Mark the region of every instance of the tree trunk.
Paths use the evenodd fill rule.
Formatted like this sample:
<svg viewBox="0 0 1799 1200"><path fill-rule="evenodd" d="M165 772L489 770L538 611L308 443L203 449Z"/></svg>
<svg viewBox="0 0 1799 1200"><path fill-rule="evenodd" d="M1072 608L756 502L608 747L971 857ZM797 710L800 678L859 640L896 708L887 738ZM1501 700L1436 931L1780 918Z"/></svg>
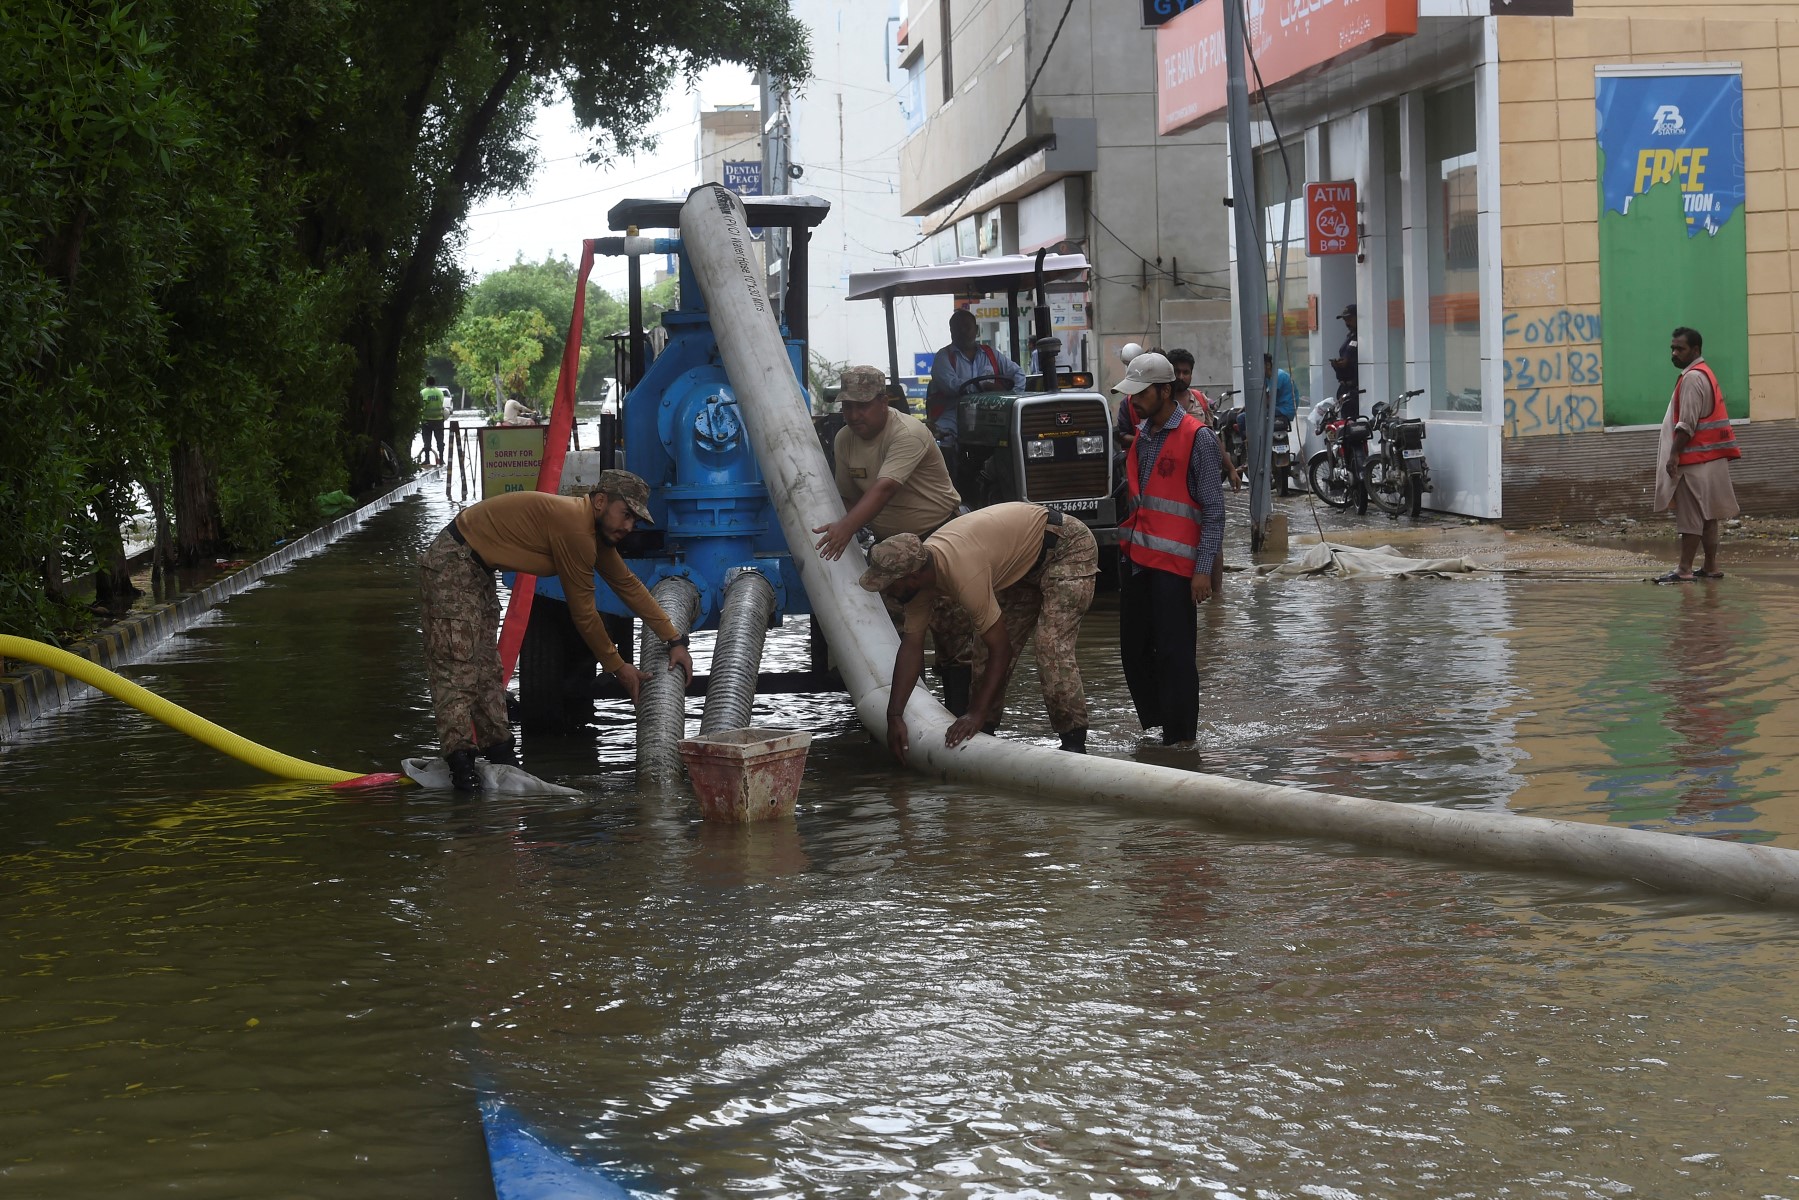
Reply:
<svg viewBox="0 0 1799 1200"><path fill-rule="evenodd" d="M95 547L96 568L94 575L95 597L98 606L116 619L129 610L132 602L142 593L133 583L122 535L122 513L109 496L103 494L95 503L98 531Z"/></svg>
<svg viewBox="0 0 1799 1200"><path fill-rule="evenodd" d="M176 556L173 535L166 504L165 487L160 479L145 483L145 490L150 500L155 526L155 542L152 552L152 589L159 598L165 597L165 586L173 583Z"/></svg>
<svg viewBox="0 0 1799 1200"><path fill-rule="evenodd" d="M480 176L484 141L514 84L527 72L528 62L522 54L512 54L490 85L461 130L461 141L446 181L436 188L416 242L380 318L370 331L357 381L360 391L360 429L368 440L368 452L352 465L353 478L369 487L381 479L379 442L392 440L395 423L393 409L400 354L414 309L437 262L444 242L467 207L464 198L471 183Z"/></svg>
<svg viewBox="0 0 1799 1200"><path fill-rule="evenodd" d="M185 442L177 444L171 456L178 564L185 567L194 567L216 556L224 549L222 525L207 463L198 447Z"/></svg>

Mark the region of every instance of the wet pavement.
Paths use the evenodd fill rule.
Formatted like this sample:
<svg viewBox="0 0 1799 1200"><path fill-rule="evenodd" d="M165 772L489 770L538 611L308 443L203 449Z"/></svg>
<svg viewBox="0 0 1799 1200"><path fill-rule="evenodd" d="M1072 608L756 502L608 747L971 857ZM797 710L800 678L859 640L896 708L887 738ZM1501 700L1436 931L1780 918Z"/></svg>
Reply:
<svg viewBox="0 0 1799 1200"><path fill-rule="evenodd" d="M351 799L262 778L98 696L42 719L0 761L8 839L0 856L0 1194L27 1198L123 1194L465 1196L491 1195L475 1097L503 1093L553 1142L649 1196L1202 1195L1218 1197L1799 1196L1790 1080L1799 1061L1799 917L1614 884L1487 871L1299 840L1276 841L928 782L891 770L840 696L766 701L758 718L816 732L797 820L747 831L702 826L685 796L640 794L630 777L629 710L606 705L588 735L523 741L526 766L583 792L551 803L403 792ZM1533 570L1436 581L1231 578L1202 619L1202 743L1191 753L1142 744L1116 667L1116 597L1102 592L1081 640L1098 752L1395 800L1487 808L1797 848L1799 566L1788 557L1729 559L1727 580L1675 588L1643 585L1667 545L1584 546L1427 517L1420 525L1374 516L1330 536ZM400 504L339 545L242 595L128 673L146 686L273 747L354 770L390 768L430 738L411 559L452 511L439 493ZM1013 736L1052 746L1029 662L1012 688ZM803 655L804 630L780 629L771 654Z"/></svg>

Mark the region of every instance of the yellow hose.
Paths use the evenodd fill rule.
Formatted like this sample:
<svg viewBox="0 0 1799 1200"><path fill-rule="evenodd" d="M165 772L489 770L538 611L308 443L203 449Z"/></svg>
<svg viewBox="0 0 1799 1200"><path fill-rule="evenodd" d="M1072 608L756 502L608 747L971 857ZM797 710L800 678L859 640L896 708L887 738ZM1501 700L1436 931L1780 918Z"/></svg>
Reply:
<svg viewBox="0 0 1799 1200"><path fill-rule="evenodd" d="M173 728L243 762L281 778L300 781L335 784L363 778L361 774L343 771L291 757L261 746L152 693L106 668L56 647L25 638L0 634L0 657L12 657L49 667L105 692Z"/></svg>

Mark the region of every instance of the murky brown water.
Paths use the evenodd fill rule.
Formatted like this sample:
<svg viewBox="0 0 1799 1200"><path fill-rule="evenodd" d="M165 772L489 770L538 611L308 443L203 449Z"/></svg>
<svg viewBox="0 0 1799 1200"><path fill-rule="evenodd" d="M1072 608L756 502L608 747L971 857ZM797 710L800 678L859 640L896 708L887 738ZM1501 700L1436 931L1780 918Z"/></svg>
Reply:
<svg viewBox="0 0 1799 1200"><path fill-rule="evenodd" d="M526 742L527 766L586 792L559 802L471 801L415 792L359 800L273 783L99 697L47 718L1 759L0 1196L108 1195L482 1197L490 1188L474 1097L483 1086L505 1094L550 1139L646 1193L695 1196L1722 1197L1799 1196L1793 1077L1799 1064L1799 918L1612 885L1383 857L1328 843L1264 842L1179 824L930 785L888 770L840 698L771 702L769 720L817 729L798 821L744 832L703 827L680 801L636 794L615 712L596 738ZM1794 792L1799 571L1773 565L1690 590L1603 583L1229 583L1226 603L1208 616L1204 766L1227 773L1408 801L1462 804L1799 846ZM333 550L238 598L130 674L150 688L285 751L351 768L388 768L429 741L411 558L449 514L436 499L403 504ZM1103 595L1083 639L1100 753L1140 753L1115 659L1115 611ZM1022 735L1051 742L1028 671L1013 692Z"/></svg>

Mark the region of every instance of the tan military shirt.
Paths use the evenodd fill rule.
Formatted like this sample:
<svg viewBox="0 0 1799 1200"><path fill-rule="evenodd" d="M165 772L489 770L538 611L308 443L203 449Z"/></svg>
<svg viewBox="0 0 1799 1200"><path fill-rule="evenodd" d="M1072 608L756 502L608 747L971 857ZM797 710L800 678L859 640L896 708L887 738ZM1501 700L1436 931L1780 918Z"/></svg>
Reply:
<svg viewBox="0 0 1799 1200"><path fill-rule="evenodd" d="M839 430L834 440L835 482L847 508L853 508L877 479L888 478L900 484L899 490L869 523L877 541L904 531L923 536L954 517L961 500L949 477L943 457L925 424L915 417L890 410L881 434L871 441L862 439L847 427Z"/></svg>
<svg viewBox="0 0 1799 1200"><path fill-rule="evenodd" d="M1043 536L1049 516L1041 505L1010 501L981 509L953 520L923 543L936 565L936 583L913 597L904 610L906 634L921 634L928 628L936 594L941 591L970 614L974 631L983 633L1002 617L996 593L1018 582L1033 569L1043 550Z"/></svg>
<svg viewBox="0 0 1799 1200"><path fill-rule="evenodd" d="M602 544L596 533L591 503L586 496L565 497L537 491L519 491L492 497L465 509L455 520L468 545L492 568L559 578L576 628L605 670L614 672L625 661L608 635L595 605L594 572L598 572L627 608L645 621L647 627L667 642L678 636L667 616L612 546Z"/></svg>

